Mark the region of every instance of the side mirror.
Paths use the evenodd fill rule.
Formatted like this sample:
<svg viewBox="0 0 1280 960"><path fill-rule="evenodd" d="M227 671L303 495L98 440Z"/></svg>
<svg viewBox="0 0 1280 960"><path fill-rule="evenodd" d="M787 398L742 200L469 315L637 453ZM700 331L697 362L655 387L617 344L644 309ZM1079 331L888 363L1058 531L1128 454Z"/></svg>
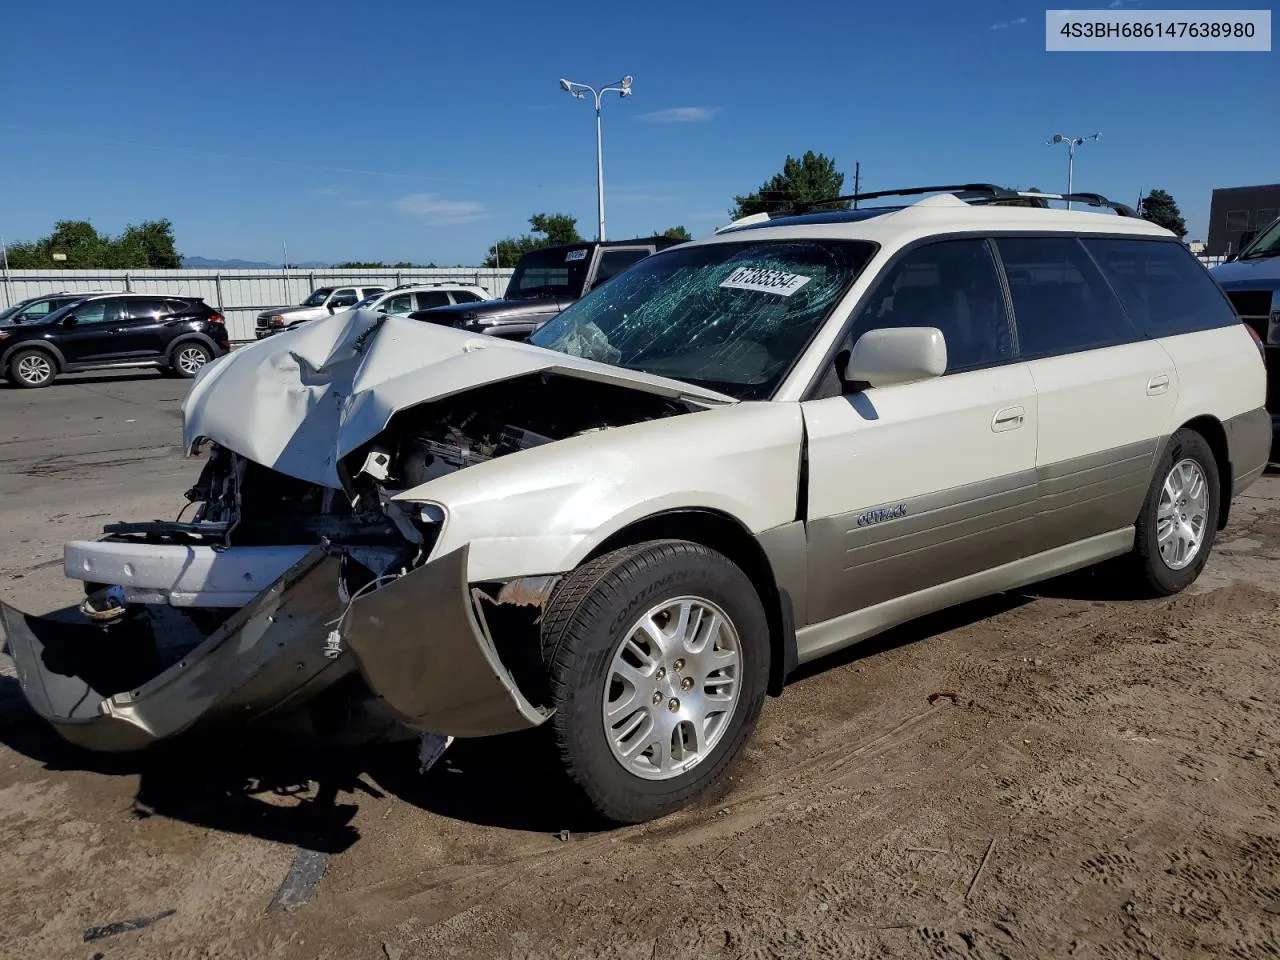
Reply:
<svg viewBox="0 0 1280 960"><path fill-rule="evenodd" d="M874 387L908 383L941 376L947 368L947 352L944 335L937 327L904 327L873 330L862 335L854 345L840 374L842 382L847 386L854 383L865 384Z"/></svg>
<svg viewBox="0 0 1280 960"><path fill-rule="evenodd" d="M78 318L73 314L63 317L62 325L69 328L78 325Z"/></svg>
<svg viewBox="0 0 1280 960"><path fill-rule="evenodd" d="M334 303L331 302L327 304L327 310L331 315L335 313L336 307Z"/></svg>

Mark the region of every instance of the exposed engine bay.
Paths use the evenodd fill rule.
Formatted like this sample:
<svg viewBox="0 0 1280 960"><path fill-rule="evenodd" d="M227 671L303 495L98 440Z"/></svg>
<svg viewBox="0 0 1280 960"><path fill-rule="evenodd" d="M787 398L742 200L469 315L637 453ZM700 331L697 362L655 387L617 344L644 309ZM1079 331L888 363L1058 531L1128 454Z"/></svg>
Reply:
<svg viewBox="0 0 1280 960"><path fill-rule="evenodd" d="M384 431L337 463L340 488L304 480L264 466L214 442L199 444L204 467L186 495L189 518L108 524L99 540L68 543L64 559L68 575L85 582L84 623L52 622L3 608L1 627L26 664L42 664L27 694L37 709L76 742L102 749L131 749L180 730L202 717L237 717L240 724L273 717L287 705L306 706L311 728L342 729L347 736L402 737L406 729L368 689L346 652L344 626L364 597L402 579L414 606L428 583L445 593L425 616L440 630L436 608L453 610L452 630L466 630L469 616L487 638L491 666L477 665L477 671L536 673L536 645L522 642L557 577L529 578L508 584L469 584L456 553L423 579L442 521L414 502L393 497L456 471L578 435L693 412L700 405L612 384L543 372L503 380L402 410L390 418ZM406 640L378 628L360 633L378 646ZM225 695L210 702L200 691L215 677ZM436 690L433 702L447 702L451 690ZM85 724L96 713L103 723Z"/></svg>
<svg viewBox="0 0 1280 960"><path fill-rule="evenodd" d="M411 489L436 478L485 461L580 434L687 413L697 409L694 405L618 386L549 374L534 374L495 383L398 413L381 436L348 457L345 465L358 487L361 476L368 477L390 492Z"/></svg>

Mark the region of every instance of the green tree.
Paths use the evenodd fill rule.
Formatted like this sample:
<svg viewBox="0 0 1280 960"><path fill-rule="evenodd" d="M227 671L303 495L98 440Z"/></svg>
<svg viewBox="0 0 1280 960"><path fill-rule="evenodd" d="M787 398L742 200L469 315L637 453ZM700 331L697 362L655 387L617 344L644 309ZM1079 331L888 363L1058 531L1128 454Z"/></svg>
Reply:
<svg viewBox="0 0 1280 960"><path fill-rule="evenodd" d="M386 268L387 264L380 261L348 261L334 265L339 269L373 269Z"/></svg>
<svg viewBox="0 0 1280 960"><path fill-rule="evenodd" d="M754 192L734 198L735 205L730 211L730 217L735 220L745 216L787 208L797 204L833 198L841 194L845 178L836 168L834 159L807 151L799 160L789 155L785 159L782 171L766 181ZM848 201L826 205L823 209L843 209L848 207Z"/></svg>
<svg viewBox="0 0 1280 960"><path fill-rule="evenodd" d="M176 248L169 220L147 221L137 225L130 225L117 239L97 232L89 221L56 221L52 234L33 242L15 244L7 249L11 269L174 269L181 266L181 258Z"/></svg>
<svg viewBox="0 0 1280 960"><path fill-rule="evenodd" d="M523 254L535 249L562 244L578 243L583 241L576 228L576 218L564 213L548 214L539 213L529 218L533 233L518 237L512 237L497 241L488 251L483 266L488 267L513 267Z"/></svg>
<svg viewBox="0 0 1280 960"><path fill-rule="evenodd" d="M114 241L123 251L128 250L131 261L125 266L132 267L147 267L153 269L180 269L182 259L177 249L171 222L167 218L128 226L119 239ZM140 253L142 263L136 262Z"/></svg>
<svg viewBox="0 0 1280 960"><path fill-rule="evenodd" d="M1187 233L1186 223L1173 196L1161 188L1150 191L1143 199L1140 206L1140 215L1145 219L1170 230L1181 240Z"/></svg>
<svg viewBox="0 0 1280 960"><path fill-rule="evenodd" d="M657 235L669 239L680 241L688 241L693 239L688 230L682 225L676 225L668 228Z"/></svg>

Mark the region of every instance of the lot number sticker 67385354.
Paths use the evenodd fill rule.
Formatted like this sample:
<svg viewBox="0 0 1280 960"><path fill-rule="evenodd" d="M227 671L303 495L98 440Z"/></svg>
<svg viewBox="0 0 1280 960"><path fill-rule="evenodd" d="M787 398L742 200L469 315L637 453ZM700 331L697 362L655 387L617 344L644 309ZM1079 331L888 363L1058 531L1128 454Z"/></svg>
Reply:
<svg viewBox="0 0 1280 960"><path fill-rule="evenodd" d="M719 284L720 288L737 289L776 294L788 298L810 281L811 277L764 268L740 267Z"/></svg>

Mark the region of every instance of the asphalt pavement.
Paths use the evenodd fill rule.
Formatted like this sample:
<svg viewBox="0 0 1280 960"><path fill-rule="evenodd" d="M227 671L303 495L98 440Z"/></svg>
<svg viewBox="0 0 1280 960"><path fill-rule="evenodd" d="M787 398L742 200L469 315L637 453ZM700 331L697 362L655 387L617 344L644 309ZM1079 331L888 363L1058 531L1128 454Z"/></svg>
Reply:
<svg viewBox="0 0 1280 960"><path fill-rule="evenodd" d="M78 600L76 584L64 578L61 566L62 546L67 540L97 537L104 522L173 518L186 502L182 494L197 478L201 461L184 457L181 450L181 405L190 381L166 377L150 370L116 374L87 373L61 378L47 388L26 391L0 381L0 598L32 613L44 613Z"/></svg>

